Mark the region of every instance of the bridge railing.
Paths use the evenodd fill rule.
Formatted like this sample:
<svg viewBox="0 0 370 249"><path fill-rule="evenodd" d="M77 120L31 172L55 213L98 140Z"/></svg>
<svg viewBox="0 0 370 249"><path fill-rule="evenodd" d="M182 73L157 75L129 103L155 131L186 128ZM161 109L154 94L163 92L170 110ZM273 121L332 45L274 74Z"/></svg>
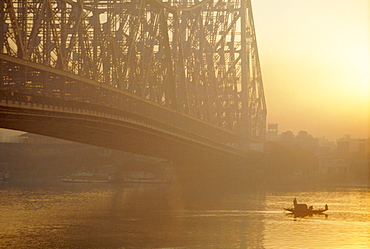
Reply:
<svg viewBox="0 0 370 249"><path fill-rule="evenodd" d="M23 60L17 59L19 63L14 63L7 61L2 61L3 79L0 88L1 99L8 101L16 101L29 104L30 106L41 105L52 105L59 109L63 108L100 111L114 113L122 111L127 115L130 113L139 115L143 117L149 118L154 121L164 123L171 126L176 127L191 133L227 144L237 144L240 135L212 124L159 104L142 98L136 95L114 87L97 83L93 81L72 75L67 77L63 75L63 71L57 70L49 72L47 67L43 70L36 68L41 66L28 62L26 66L20 63L27 63Z"/></svg>

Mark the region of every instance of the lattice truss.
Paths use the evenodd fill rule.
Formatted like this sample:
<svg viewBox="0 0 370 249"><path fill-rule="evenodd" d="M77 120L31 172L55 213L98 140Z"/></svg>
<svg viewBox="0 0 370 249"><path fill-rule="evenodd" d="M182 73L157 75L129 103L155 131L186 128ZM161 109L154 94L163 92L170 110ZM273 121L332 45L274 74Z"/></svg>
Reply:
<svg viewBox="0 0 370 249"><path fill-rule="evenodd" d="M95 0L30 0L24 1L6 0L0 2L0 16L2 24L0 26L0 52L9 55L70 72L140 96L145 99L231 130L246 133L253 137L260 137L265 131L266 108L250 0L110 0L101 1Z"/></svg>

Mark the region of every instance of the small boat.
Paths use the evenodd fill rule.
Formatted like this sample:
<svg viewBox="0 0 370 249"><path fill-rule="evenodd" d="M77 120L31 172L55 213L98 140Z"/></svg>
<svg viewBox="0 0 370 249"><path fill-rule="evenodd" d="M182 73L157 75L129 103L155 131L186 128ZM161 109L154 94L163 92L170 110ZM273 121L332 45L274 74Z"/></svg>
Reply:
<svg viewBox="0 0 370 249"><path fill-rule="evenodd" d="M293 202L293 207L285 208L283 209L286 211L287 211L296 216L310 216L314 214L322 214L326 211L328 210L328 204L327 206L326 204L324 209L314 209L313 206L309 206L308 208L307 204L299 204L297 203L297 199L295 198Z"/></svg>
<svg viewBox="0 0 370 249"><path fill-rule="evenodd" d="M132 183L168 183L169 181L169 179L164 177L156 177L151 173L143 171L141 172L132 172L130 177L127 177L123 178L124 183L125 182Z"/></svg>
<svg viewBox="0 0 370 249"><path fill-rule="evenodd" d="M7 172L3 173L0 173L0 181L5 181L9 179L10 178L10 174Z"/></svg>
<svg viewBox="0 0 370 249"><path fill-rule="evenodd" d="M105 183L111 181L111 177L108 175L98 174L86 172L81 172L66 176L61 177L62 182L70 182L89 183Z"/></svg>

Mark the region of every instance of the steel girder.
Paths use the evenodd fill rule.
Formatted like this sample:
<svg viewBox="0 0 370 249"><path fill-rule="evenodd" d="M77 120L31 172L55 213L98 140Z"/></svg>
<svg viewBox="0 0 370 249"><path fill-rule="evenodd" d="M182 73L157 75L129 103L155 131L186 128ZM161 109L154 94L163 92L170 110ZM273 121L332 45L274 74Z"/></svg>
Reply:
<svg viewBox="0 0 370 249"><path fill-rule="evenodd" d="M6 0L0 2L0 49L1 53L72 73L106 85L124 90L159 105L169 107L181 113L189 115L251 138L264 139L266 120L266 107L250 0L103 0ZM76 83L61 77L52 77L50 73L30 70L21 66L13 68L8 64L1 68L1 88L10 88L62 98L70 97L77 100L94 102L95 90L82 89L73 93L66 90ZM15 73L20 80L16 81ZM40 78L45 79L40 84Z"/></svg>

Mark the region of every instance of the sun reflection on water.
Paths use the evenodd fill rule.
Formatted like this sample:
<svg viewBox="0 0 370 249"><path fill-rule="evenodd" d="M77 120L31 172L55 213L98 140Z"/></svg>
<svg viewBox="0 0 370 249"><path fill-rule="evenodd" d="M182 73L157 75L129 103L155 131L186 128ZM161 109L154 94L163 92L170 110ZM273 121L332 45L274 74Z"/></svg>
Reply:
<svg viewBox="0 0 370 249"><path fill-rule="evenodd" d="M370 189L335 189L311 191L282 191L250 190L243 193L214 194L188 193L184 194L184 189L175 185L157 186L74 185L57 186L53 188L0 188L0 245L6 248L175 248L311 248L317 249L338 248L370 248L370 215ZM320 209L326 204L330 205L326 215L316 215L300 218L296 218L283 213L283 208L291 204L295 197L301 203L306 203Z"/></svg>

